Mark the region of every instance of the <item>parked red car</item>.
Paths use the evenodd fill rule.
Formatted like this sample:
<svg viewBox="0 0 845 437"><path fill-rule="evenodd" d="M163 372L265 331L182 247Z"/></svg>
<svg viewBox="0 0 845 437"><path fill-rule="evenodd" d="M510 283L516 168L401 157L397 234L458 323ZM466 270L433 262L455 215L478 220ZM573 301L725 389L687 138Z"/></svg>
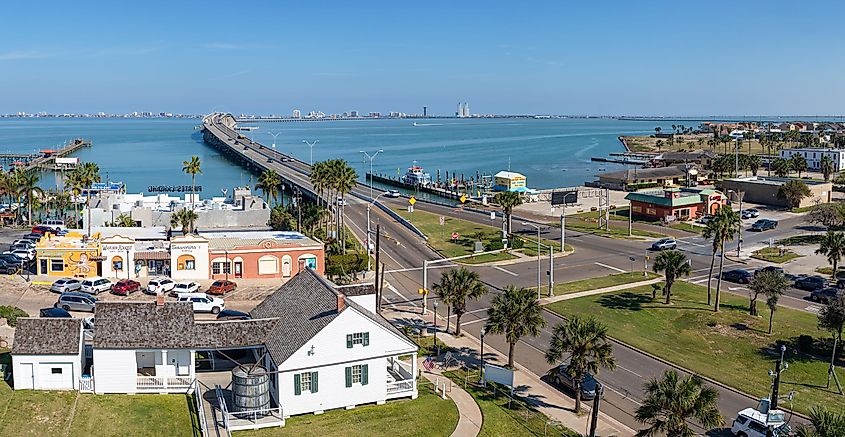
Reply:
<svg viewBox="0 0 845 437"><path fill-rule="evenodd" d="M136 281L127 279L123 279L114 284L112 288L111 293L118 295L122 295L126 296L133 292L139 291L141 287L140 283Z"/></svg>
<svg viewBox="0 0 845 437"><path fill-rule="evenodd" d="M218 295L223 295L227 293L231 292L235 290L237 286L234 282L226 280L216 280L210 287L207 292L207 294Z"/></svg>
<svg viewBox="0 0 845 437"><path fill-rule="evenodd" d="M40 225L36 225L38 226L34 226L31 230L31 233L42 234L42 235L48 232L55 234L56 230L53 228L46 226Z"/></svg>

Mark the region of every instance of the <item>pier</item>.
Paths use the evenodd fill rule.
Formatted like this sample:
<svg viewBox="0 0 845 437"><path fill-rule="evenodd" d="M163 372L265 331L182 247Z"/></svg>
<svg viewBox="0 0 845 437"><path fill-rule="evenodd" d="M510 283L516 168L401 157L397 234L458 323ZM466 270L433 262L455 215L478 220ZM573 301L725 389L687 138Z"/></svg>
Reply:
<svg viewBox="0 0 845 437"><path fill-rule="evenodd" d="M42 150L38 153L27 154L5 153L0 153L0 163L4 169L8 170L21 168L25 171L36 169L51 171L56 171L72 169L76 167L75 163L65 162L67 163L60 162L60 158L66 158L73 153L83 148L92 146L92 141L80 138L77 138L72 140L65 146L57 150L48 149Z"/></svg>

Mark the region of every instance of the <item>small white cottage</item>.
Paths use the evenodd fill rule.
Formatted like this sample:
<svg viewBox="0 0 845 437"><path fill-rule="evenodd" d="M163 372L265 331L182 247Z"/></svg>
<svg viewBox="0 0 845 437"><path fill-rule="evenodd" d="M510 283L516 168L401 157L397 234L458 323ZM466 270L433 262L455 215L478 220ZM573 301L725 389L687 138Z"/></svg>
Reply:
<svg viewBox="0 0 845 437"><path fill-rule="evenodd" d="M19 318L17 323L12 351L12 367L15 389L56 390L79 390L79 383L84 365L82 323L81 319L53 318Z"/></svg>

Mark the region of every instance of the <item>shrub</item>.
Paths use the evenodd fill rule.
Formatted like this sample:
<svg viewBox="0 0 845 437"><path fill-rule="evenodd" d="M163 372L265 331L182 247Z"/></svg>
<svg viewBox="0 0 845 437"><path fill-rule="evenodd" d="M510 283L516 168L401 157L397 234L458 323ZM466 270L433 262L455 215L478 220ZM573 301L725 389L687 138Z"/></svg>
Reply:
<svg viewBox="0 0 845 437"><path fill-rule="evenodd" d="M29 317L29 314L19 308L11 306L0 306L0 318L5 318L9 326L14 327L16 326L17 319L21 317Z"/></svg>
<svg viewBox="0 0 845 437"><path fill-rule="evenodd" d="M501 240L502 239L491 239L485 245L485 249L486 251L490 251L502 249L504 248L504 246Z"/></svg>
<svg viewBox="0 0 845 437"><path fill-rule="evenodd" d="M518 238L512 238L509 242L510 248L513 249L520 249L523 247L524 243L522 239Z"/></svg>
<svg viewBox="0 0 845 437"><path fill-rule="evenodd" d="M327 266L326 273L331 276L338 276L362 271L366 269L367 259L367 254L350 253L349 254L331 255L327 257Z"/></svg>
<svg viewBox="0 0 845 437"><path fill-rule="evenodd" d="M797 346L800 352L807 353L812 353L813 351L814 340L812 336L808 335L799 335L797 342Z"/></svg>

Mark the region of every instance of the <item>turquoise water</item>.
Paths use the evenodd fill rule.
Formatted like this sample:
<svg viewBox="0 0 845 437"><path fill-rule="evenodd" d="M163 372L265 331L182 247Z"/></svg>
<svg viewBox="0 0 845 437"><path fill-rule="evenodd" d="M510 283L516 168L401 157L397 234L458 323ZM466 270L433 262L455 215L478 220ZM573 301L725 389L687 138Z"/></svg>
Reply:
<svg viewBox="0 0 845 437"><path fill-rule="evenodd" d="M374 172L394 176L405 171L415 160L436 178L439 169L444 180L446 171L469 178L477 173L490 174L509 169L525 174L530 188L551 188L578 185L593 178L596 173L624 168L619 165L591 162L589 158L623 150L616 136L653 133L657 124L669 132L672 121L624 121L609 119L500 119L379 120L258 123L259 129L243 133L268 146L274 142L270 132L279 133L275 142L278 150L309 162L309 148L302 140L320 140L313 150L314 161L341 157L353 164L361 177L369 168L369 161L363 161L360 149L371 153L383 149L373 163ZM81 160L98 162L104 179L126 182L129 193L146 192L149 185L190 185L190 177L181 171L183 161L197 154L202 162L203 174L196 177L204 197L220 195L222 190L250 183L251 175L203 143L199 132L193 128L201 122L197 119L13 119L0 119L0 153L28 153L38 149L58 147L60 143L75 137L92 138L94 146L77 153ZM57 177L45 172L41 184L50 187L57 185Z"/></svg>

